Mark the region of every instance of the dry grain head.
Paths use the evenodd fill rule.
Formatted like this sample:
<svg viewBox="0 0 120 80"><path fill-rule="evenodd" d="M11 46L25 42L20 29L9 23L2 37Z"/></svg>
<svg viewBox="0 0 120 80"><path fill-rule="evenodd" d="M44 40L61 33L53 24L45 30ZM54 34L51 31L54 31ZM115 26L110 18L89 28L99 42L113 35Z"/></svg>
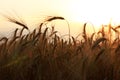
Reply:
<svg viewBox="0 0 120 80"><path fill-rule="evenodd" d="M11 16L3 15L7 20L8 18L8 21L14 23L23 27L28 30L29 30L27 26L23 21L19 21L14 18L9 17Z"/></svg>
<svg viewBox="0 0 120 80"><path fill-rule="evenodd" d="M47 21L51 21L59 19L60 20L66 20L62 17L56 16L52 17L51 17L46 20Z"/></svg>

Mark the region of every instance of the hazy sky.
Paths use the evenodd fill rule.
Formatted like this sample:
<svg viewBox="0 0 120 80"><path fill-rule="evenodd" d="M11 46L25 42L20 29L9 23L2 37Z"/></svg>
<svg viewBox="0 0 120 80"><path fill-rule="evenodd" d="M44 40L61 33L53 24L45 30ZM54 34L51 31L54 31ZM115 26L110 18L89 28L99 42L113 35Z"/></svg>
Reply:
<svg viewBox="0 0 120 80"><path fill-rule="evenodd" d="M96 25L98 25L104 23L108 23L111 18L115 21L118 22L120 22L120 15L119 7L120 9L119 0L0 0L0 14L4 14L15 17L18 16L22 17L26 22L34 23L40 20L41 19L45 18L47 16L62 16L66 18L68 20L74 22L83 22L87 21L91 22ZM5 31L7 29L6 25L4 28L3 26L7 24L5 23L4 23L2 18L0 18L0 29ZM75 30L77 30L77 27L74 27Z"/></svg>
<svg viewBox="0 0 120 80"><path fill-rule="evenodd" d="M120 16L118 16L120 12L119 9L120 5L119 7L119 0L0 0L0 12L4 13L8 12L9 13L16 13L21 16L28 17L34 17L34 19L37 15L39 18L42 14L43 16L52 15L59 15L64 16L72 20L78 20L76 21L83 20L89 20L94 21L98 20L98 22L102 19L110 18L109 19L114 17L115 18ZM95 18L100 18L98 19ZM105 17L107 18L104 18Z"/></svg>

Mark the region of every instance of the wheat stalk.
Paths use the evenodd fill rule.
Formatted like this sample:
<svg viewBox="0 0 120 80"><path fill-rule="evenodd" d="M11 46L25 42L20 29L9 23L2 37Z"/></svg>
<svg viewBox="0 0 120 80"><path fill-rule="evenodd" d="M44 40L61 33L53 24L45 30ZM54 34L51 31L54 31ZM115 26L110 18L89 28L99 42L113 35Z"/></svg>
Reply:
<svg viewBox="0 0 120 80"><path fill-rule="evenodd" d="M47 21L51 21L59 19L62 20L66 20L62 17L56 16L52 17L51 17L46 20Z"/></svg>
<svg viewBox="0 0 120 80"><path fill-rule="evenodd" d="M76 41L74 37L72 35L72 39L75 46L76 46Z"/></svg>
<svg viewBox="0 0 120 80"><path fill-rule="evenodd" d="M104 38L99 38L99 39L95 41L96 42L92 45L92 49L93 49L98 46L99 43L104 41L108 39Z"/></svg>
<svg viewBox="0 0 120 80"><path fill-rule="evenodd" d="M7 21L9 21L16 24L21 26L28 30L30 29L26 26L28 25L26 25L24 23L12 18L6 15L2 15L7 19L9 20Z"/></svg>
<svg viewBox="0 0 120 80"><path fill-rule="evenodd" d="M65 19L65 18L58 16L54 16L49 18L45 21L51 22L49 21L58 20L64 20L66 21L68 25L68 30L69 38L70 40L70 34L71 36L70 31L70 27L68 21L66 20Z"/></svg>
<svg viewBox="0 0 120 80"><path fill-rule="evenodd" d="M6 37L4 37L0 39L0 41L4 40L6 43L8 40L8 38Z"/></svg>
<svg viewBox="0 0 120 80"><path fill-rule="evenodd" d="M32 34L34 39L35 36L36 34L36 29L34 29Z"/></svg>
<svg viewBox="0 0 120 80"><path fill-rule="evenodd" d="M46 28L43 34L43 36L42 40L44 40L45 39L48 28Z"/></svg>
<svg viewBox="0 0 120 80"><path fill-rule="evenodd" d="M95 59L95 62L99 59L102 54L104 53L105 49L102 49L97 55Z"/></svg>
<svg viewBox="0 0 120 80"><path fill-rule="evenodd" d="M87 40L86 28L87 23L84 23L83 30L83 37L85 40L86 42Z"/></svg>
<svg viewBox="0 0 120 80"><path fill-rule="evenodd" d="M120 25L116 27L113 29L117 29L120 28Z"/></svg>
<svg viewBox="0 0 120 80"><path fill-rule="evenodd" d="M19 42L19 44L23 43L23 40L25 36L24 34L20 39Z"/></svg>
<svg viewBox="0 0 120 80"><path fill-rule="evenodd" d="M102 37L106 37L105 36L104 26L102 26L102 30L101 34L102 32Z"/></svg>
<svg viewBox="0 0 120 80"><path fill-rule="evenodd" d="M15 30L13 38L15 38L17 35L18 28L15 29L17 30Z"/></svg>
<svg viewBox="0 0 120 80"><path fill-rule="evenodd" d="M14 43L13 42L17 41L15 40L19 38L19 36L14 37L9 43L9 47L10 46Z"/></svg>
<svg viewBox="0 0 120 80"><path fill-rule="evenodd" d="M20 35L19 36L21 37L24 29L26 28L23 27L20 32Z"/></svg>
<svg viewBox="0 0 120 80"><path fill-rule="evenodd" d="M48 36L51 37L59 31L55 31L53 32Z"/></svg>
<svg viewBox="0 0 120 80"><path fill-rule="evenodd" d="M0 41L4 41L4 45L3 43L4 48L6 48L8 40L8 38L6 37L4 37L0 39Z"/></svg>

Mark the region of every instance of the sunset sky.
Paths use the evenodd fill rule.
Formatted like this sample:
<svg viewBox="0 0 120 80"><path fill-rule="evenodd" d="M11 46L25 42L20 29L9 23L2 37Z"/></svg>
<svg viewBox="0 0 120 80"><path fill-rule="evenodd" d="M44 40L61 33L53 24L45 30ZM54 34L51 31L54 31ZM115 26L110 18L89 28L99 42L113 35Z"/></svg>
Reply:
<svg viewBox="0 0 120 80"><path fill-rule="evenodd" d="M79 23L84 22L90 22L97 26L101 24L105 24L109 23L109 22L111 18L114 23L120 23L120 14L119 7L120 9L119 0L0 0L0 14L4 14L15 17L17 16L21 17L28 23L33 24L31 25L36 24L41 20L42 20L47 16L62 16L66 18L69 22L77 25L76 27L71 26L72 30L74 30L73 32L79 32L75 30L78 30L79 30L80 26L78 28ZM3 17L0 17L0 31L4 31L9 30L12 28L8 29L8 27L9 25L4 22Z"/></svg>

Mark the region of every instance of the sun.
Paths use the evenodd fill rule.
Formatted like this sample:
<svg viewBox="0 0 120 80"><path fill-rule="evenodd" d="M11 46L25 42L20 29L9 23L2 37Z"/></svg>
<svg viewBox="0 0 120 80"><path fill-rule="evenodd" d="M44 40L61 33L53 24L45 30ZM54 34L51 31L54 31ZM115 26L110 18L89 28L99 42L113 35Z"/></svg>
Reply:
<svg viewBox="0 0 120 80"><path fill-rule="evenodd" d="M68 8L67 9L69 10L67 10L70 21L71 20L77 22L81 22L79 21L84 22L91 22L95 25L97 26L101 24L105 24L108 23L108 22L110 19L111 18L109 14L105 14L108 12L105 12L106 8L105 10L99 7L94 7L97 5L95 5L91 2L87 0L71 0L69 3ZM93 4L90 4L91 3Z"/></svg>
<svg viewBox="0 0 120 80"><path fill-rule="evenodd" d="M68 0L70 1L66 3L68 4L66 4L64 13L65 13L68 19L74 22L87 22L92 23L95 27L95 28L99 29L101 25L105 25L109 24L109 23L111 19L115 22L116 21L120 21L119 14L120 13L115 13L119 11L118 10L115 4L111 4L114 2L112 1L110 1L109 4L103 0L99 1L93 0ZM111 6L112 5L114 6Z"/></svg>

